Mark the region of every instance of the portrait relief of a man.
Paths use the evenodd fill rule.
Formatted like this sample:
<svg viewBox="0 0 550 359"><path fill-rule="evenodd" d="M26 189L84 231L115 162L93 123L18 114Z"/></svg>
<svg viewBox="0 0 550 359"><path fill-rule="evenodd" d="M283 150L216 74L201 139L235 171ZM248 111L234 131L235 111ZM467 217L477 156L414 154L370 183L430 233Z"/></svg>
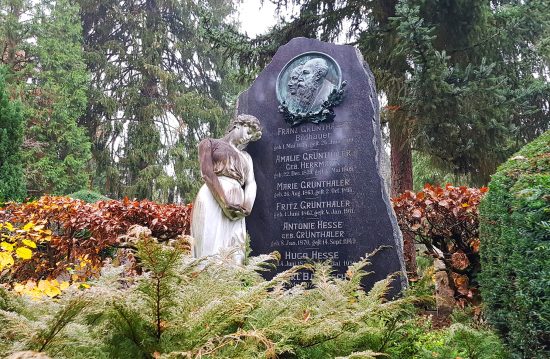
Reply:
<svg viewBox="0 0 550 359"><path fill-rule="evenodd" d="M324 101L326 101L331 91L335 88L335 84L326 79L329 70L329 66L326 60L322 58L313 58L295 67L290 74L287 86L288 93L287 104L290 109L303 113L319 110Z"/></svg>
<svg viewBox="0 0 550 359"><path fill-rule="evenodd" d="M285 122L292 126L307 122L318 123L326 121L331 122L336 116L333 108L341 103L344 97L344 89L346 82L342 80L342 73L339 65L330 55L320 52L305 52L291 59L280 71L275 84L275 92L280 105L278 108Z"/></svg>

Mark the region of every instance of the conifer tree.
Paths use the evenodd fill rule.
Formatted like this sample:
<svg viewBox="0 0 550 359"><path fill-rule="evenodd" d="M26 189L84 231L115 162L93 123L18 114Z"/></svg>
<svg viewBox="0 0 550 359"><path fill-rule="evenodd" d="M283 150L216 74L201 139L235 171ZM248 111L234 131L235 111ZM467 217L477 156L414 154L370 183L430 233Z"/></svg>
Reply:
<svg viewBox="0 0 550 359"><path fill-rule="evenodd" d="M225 19L233 10L233 4L216 1L196 2L183 0L168 2L149 0L133 0L117 2L80 0L88 66L93 75L90 92L91 96L86 116L82 120L92 138L95 169L94 183L112 198L125 196L163 201L191 200L193 195L188 193L200 175L197 166L195 147L202 137L219 135L220 123L227 120L227 99L222 93L219 79L225 76L221 66L223 59L220 53L204 40L199 24L200 15L205 11L220 19Z"/></svg>
<svg viewBox="0 0 550 359"><path fill-rule="evenodd" d="M396 194L412 187L412 148L432 157L435 165L451 173L469 175L471 184L485 184L498 163L520 145L534 138L548 128L549 99L548 45L550 22L547 15L547 4L543 1L503 1L481 2L472 0L451 2L434 0L424 1L347 1L301 0L294 1L272 0L280 8L296 6L299 15L281 23L268 33L253 40L230 32L220 32L212 20L210 33L218 42L240 54L240 60L262 65L269 60L278 47L297 35L332 41L345 37L360 50L375 73L378 90L385 94L388 102L384 119L389 124L392 153L392 192Z"/></svg>
<svg viewBox="0 0 550 359"><path fill-rule="evenodd" d="M8 200L22 200L25 195L25 186L23 168L21 162L20 149L23 139L23 131L24 121L19 104L9 99L5 84L5 79L6 69L0 66L0 202Z"/></svg>
<svg viewBox="0 0 550 359"><path fill-rule="evenodd" d="M36 39L36 44L30 49L31 55L34 59L32 77L32 82L28 85L26 102L29 119L26 135L27 143L24 154L29 193L67 194L88 187L89 175L87 167L90 156L90 143L84 130L76 122L86 109L88 76L82 55L82 40L80 20L78 15L79 7L66 0L42 1L34 19Z"/></svg>
<svg viewBox="0 0 550 359"><path fill-rule="evenodd" d="M87 166L90 156L90 144L84 131L78 126L76 121L86 108L88 75L82 59L82 40L80 20L78 16L78 6L66 0L45 0L35 3L24 1L1 1L0 42L3 46L2 61L8 68L10 73L8 86L13 96L21 99L23 113L27 121L22 154L29 194L36 195L45 193L58 194L65 194L88 187L89 177Z"/></svg>

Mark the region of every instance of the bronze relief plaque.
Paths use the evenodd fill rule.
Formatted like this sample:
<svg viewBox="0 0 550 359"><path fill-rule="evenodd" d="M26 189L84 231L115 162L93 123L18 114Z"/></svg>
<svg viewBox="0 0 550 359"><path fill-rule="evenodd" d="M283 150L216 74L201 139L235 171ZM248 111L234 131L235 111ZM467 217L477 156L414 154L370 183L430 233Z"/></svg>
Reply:
<svg viewBox="0 0 550 359"><path fill-rule="evenodd" d="M293 126L306 122L318 123L325 122L331 122L334 118L333 107L341 103L343 99L345 82L342 81L342 75L340 67L336 61L328 55L320 52L307 52L297 56L288 62L279 73L276 84L276 92L279 103L279 112L283 113L286 122Z"/></svg>

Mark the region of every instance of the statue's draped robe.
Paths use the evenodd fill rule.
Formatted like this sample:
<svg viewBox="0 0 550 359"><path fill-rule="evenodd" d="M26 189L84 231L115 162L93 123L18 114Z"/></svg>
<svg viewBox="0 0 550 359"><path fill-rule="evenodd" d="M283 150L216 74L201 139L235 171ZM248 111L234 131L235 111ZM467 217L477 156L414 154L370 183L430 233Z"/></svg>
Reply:
<svg viewBox="0 0 550 359"><path fill-rule="evenodd" d="M199 257L218 254L231 251L234 262L243 264L245 252L246 228L244 219L232 220L227 217L205 183L199 191L193 207L191 227L191 234L195 241L194 248L194 257ZM252 161L250 155L246 152L238 149L225 141L214 139L205 139L211 142L212 156L214 171L224 192L227 202L234 204L242 204L244 200L244 192L243 187L250 171L252 170Z"/></svg>

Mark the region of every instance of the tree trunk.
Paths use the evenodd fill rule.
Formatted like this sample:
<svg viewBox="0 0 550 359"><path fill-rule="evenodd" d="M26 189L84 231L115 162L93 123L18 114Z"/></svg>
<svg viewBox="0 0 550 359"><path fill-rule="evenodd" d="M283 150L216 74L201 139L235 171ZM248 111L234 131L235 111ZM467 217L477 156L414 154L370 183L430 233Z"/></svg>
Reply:
<svg viewBox="0 0 550 359"><path fill-rule="evenodd" d="M391 196L394 197L404 192L404 191L413 189L412 160L412 150L410 140L410 132L406 125L403 115L397 110L390 114L389 122L390 136L391 154L390 158L391 162ZM413 280L417 278L416 252L413 234L403 232L404 248L404 256L407 273L410 280Z"/></svg>

